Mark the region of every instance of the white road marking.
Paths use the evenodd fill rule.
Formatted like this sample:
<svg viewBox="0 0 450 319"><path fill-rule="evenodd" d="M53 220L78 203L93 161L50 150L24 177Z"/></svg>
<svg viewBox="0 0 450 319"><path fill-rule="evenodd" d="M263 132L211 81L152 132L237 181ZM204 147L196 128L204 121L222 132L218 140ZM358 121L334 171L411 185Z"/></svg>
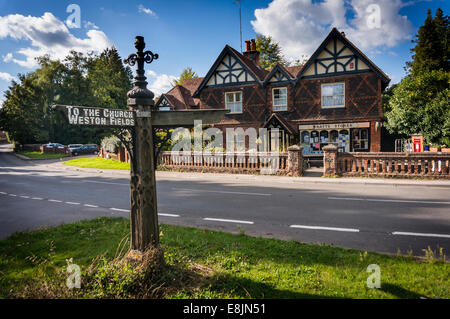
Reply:
<svg viewBox="0 0 450 319"><path fill-rule="evenodd" d="M450 205L450 202L440 201L430 201L410 200L406 200L386 199L372 199L356 198L336 197L328 197L329 200L342 200L357 201L361 201L382 202L388 202L409 203L414 203L435 204L439 204Z"/></svg>
<svg viewBox="0 0 450 319"><path fill-rule="evenodd" d="M66 204L73 205L80 205L80 203L74 202L65 202Z"/></svg>
<svg viewBox="0 0 450 319"><path fill-rule="evenodd" d="M169 217L180 217L180 215L172 214L159 213L158 216Z"/></svg>
<svg viewBox="0 0 450 319"><path fill-rule="evenodd" d="M47 200L50 202L62 203L63 202L59 200L49 199Z"/></svg>
<svg viewBox="0 0 450 319"><path fill-rule="evenodd" d="M35 200L43 200L43 198L37 197L33 197L30 199Z"/></svg>
<svg viewBox="0 0 450 319"><path fill-rule="evenodd" d="M93 181L83 180L80 182L93 183L104 184L119 185L126 186L130 186L130 184L128 183L119 183L111 182L107 182Z"/></svg>
<svg viewBox="0 0 450 319"><path fill-rule="evenodd" d="M20 195L21 198L28 199L31 197L22 195L21 197Z"/></svg>
<svg viewBox="0 0 450 319"><path fill-rule="evenodd" d="M96 205L84 204L85 207L96 208L100 207Z"/></svg>
<svg viewBox="0 0 450 319"><path fill-rule="evenodd" d="M407 232L393 232L392 235L400 235L413 236L430 237L431 237L450 238L450 235L442 234L421 233Z"/></svg>
<svg viewBox="0 0 450 319"><path fill-rule="evenodd" d="M5 192L0 192L0 194L7 195L7 193Z"/></svg>
<svg viewBox="0 0 450 319"><path fill-rule="evenodd" d="M205 193L217 193L230 194L245 195L264 196L270 196L273 194L265 193L256 193L242 192L224 191L203 190L197 189L178 188L177 188L172 188L173 190L192 191Z"/></svg>
<svg viewBox="0 0 450 319"><path fill-rule="evenodd" d="M226 222L233 223L249 224L253 224L255 223L251 221L235 220L227 219L209 218L203 218L203 220L210 221Z"/></svg>
<svg viewBox="0 0 450 319"><path fill-rule="evenodd" d="M124 212L129 212L129 210L127 209L111 208L110 209L110 210Z"/></svg>
<svg viewBox="0 0 450 319"><path fill-rule="evenodd" d="M347 228L328 227L319 226L315 226L297 225L290 225L291 228L300 228L304 229L321 230L337 231L344 232L359 232L359 229Z"/></svg>
<svg viewBox="0 0 450 319"><path fill-rule="evenodd" d="M17 195L13 194L7 194L12 197L17 197Z"/></svg>

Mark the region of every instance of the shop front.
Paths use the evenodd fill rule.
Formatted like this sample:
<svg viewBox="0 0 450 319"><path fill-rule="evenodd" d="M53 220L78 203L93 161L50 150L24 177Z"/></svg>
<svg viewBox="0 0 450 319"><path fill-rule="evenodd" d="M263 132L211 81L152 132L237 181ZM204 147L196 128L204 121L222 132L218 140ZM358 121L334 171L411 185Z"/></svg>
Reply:
<svg viewBox="0 0 450 319"><path fill-rule="evenodd" d="M322 148L329 144L335 144L340 152L367 152L371 151L371 122L354 122L352 123L338 123L316 124L299 125L300 141L303 148L303 154L306 155L318 156L323 155Z"/></svg>

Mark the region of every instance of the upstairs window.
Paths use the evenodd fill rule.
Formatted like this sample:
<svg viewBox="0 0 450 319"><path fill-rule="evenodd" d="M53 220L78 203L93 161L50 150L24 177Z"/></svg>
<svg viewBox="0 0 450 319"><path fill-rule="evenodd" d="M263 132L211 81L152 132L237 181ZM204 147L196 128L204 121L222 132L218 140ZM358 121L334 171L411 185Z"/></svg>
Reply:
<svg viewBox="0 0 450 319"><path fill-rule="evenodd" d="M344 83L335 83L331 84L322 84L321 89L321 94L322 108L345 108L345 87Z"/></svg>
<svg viewBox="0 0 450 319"><path fill-rule="evenodd" d="M226 109L230 109L230 113L242 113L242 92L227 92L229 93L225 93Z"/></svg>
<svg viewBox="0 0 450 319"><path fill-rule="evenodd" d="M287 111L287 89L288 88L285 87L281 88L276 88L272 89L273 107L273 111Z"/></svg>

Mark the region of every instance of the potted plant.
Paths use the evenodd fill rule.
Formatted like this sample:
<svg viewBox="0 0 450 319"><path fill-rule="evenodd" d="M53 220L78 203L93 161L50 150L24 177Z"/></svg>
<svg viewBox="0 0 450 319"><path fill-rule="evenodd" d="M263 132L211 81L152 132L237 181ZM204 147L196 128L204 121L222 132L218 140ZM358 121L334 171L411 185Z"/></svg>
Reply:
<svg viewBox="0 0 450 319"><path fill-rule="evenodd" d="M436 144L431 144L430 147L430 152L440 152L441 150L441 146Z"/></svg>
<svg viewBox="0 0 450 319"><path fill-rule="evenodd" d="M443 144L441 148L441 151L446 153L450 153L450 139L449 137L445 137L443 140Z"/></svg>
<svg viewBox="0 0 450 319"><path fill-rule="evenodd" d="M441 146L441 152L450 153L450 147L448 147L448 146L444 144L444 145Z"/></svg>

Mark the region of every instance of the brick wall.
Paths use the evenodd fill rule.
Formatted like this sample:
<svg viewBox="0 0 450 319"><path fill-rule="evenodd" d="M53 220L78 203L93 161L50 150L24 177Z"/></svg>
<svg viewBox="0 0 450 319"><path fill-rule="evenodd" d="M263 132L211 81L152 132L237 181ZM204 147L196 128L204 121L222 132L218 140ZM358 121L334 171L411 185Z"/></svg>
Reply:
<svg viewBox="0 0 450 319"><path fill-rule="evenodd" d="M327 122L349 122L376 121L382 119L381 95L381 80L372 72L365 73L325 78L303 79L297 82L295 86L289 83L285 84L269 85L263 87L258 84L252 85L219 87L215 88L204 88L200 94L201 108L225 109L225 92L238 91L243 92L243 114L227 114L219 126L246 126L261 127L269 117L272 112L272 89L276 87L288 87L288 111L279 113L289 121L292 127L296 127L300 122L305 124ZM346 107L341 109L321 109L321 83L344 82Z"/></svg>

